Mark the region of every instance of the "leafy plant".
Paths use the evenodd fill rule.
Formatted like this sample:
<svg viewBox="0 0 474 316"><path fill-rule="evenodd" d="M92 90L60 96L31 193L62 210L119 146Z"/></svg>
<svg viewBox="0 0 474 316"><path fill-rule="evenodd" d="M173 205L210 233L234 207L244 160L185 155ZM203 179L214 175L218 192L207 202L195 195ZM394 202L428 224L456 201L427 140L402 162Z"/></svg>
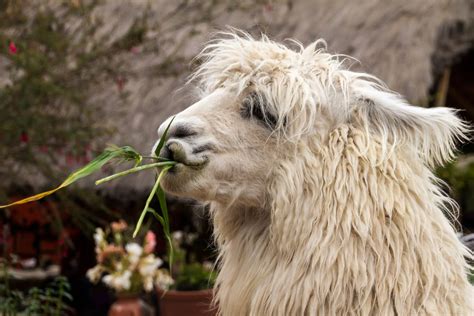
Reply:
<svg viewBox="0 0 474 316"><path fill-rule="evenodd" d="M175 281L175 282L172 288L179 291L194 291L212 288L215 282L218 273L213 269L213 264L209 262L202 263L195 260L191 253L186 250L189 245L193 243L197 235L191 233L187 234L181 231L175 231L172 235L173 248L175 252L174 272L172 275Z"/></svg>
<svg viewBox="0 0 474 316"><path fill-rule="evenodd" d="M181 268L175 280L175 286L176 290L183 291L190 291L201 290L211 288L215 282L217 276L217 272L207 268L201 263L194 262L189 264L184 264Z"/></svg>
<svg viewBox="0 0 474 316"><path fill-rule="evenodd" d="M464 216L470 215L472 218L472 213L474 210L474 197L471 193L474 188L474 163L470 156L465 156L462 160L458 160L450 163L438 169L436 174L444 181L448 184L449 192L461 207L463 211Z"/></svg>
<svg viewBox="0 0 474 316"><path fill-rule="evenodd" d="M10 289L8 282L9 275L4 273L4 283L0 284L0 311L2 315L17 315L20 313L28 315L62 315L71 310L67 303L72 301L72 297L70 293L70 285L66 278L62 276L58 276L49 284L45 288L33 287L26 293L16 290Z"/></svg>
<svg viewBox="0 0 474 316"><path fill-rule="evenodd" d="M101 108L96 106L85 106L87 97L86 88L94 84L94 73L104 70L93 63L94 59L84 62L78 57L83 55L84 39L77 41L69 35L64 17L75 13L65 10L61 19L51 10L44 7L40 10L25 10L26 1L1 1L0 20L0 57L6 66L8 83L0 86L0 110L2 114L2 124L0 124L0 154L3 158L0 173L3 179L17 179L19 173L36 175L36 179L55 179L62 176L64 159L67 165L78 159L87 159L92 149L91 138L100 143L104 136L110 134L112 128L100 121ZM58 196L78 226L84 229L95 226L90 222L97 222L99 211L106 210L104 203L93 193L75 192L67 192ZM3 181L0 185L0 195L9 195L9 181ZM95 203L79 203L93 198ZM60 217L54 216L56 221L61 222ZM35 180L30 183L39 183Z"/></svg>

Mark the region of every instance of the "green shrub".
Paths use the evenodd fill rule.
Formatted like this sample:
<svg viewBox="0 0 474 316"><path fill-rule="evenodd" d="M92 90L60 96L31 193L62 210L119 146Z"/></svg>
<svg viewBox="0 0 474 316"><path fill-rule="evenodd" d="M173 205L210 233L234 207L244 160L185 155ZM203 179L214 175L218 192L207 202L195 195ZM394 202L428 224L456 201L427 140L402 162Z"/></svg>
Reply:
<svg viewBox="0 0 474 316"><path fill-rule="evenodd" d="M217 274L216 272L207 268L203 264L197 263L190 263L182 266L176 278L176 282L175 286L176 290L183 291L190 291L207 289L213 287Z"/></svg>

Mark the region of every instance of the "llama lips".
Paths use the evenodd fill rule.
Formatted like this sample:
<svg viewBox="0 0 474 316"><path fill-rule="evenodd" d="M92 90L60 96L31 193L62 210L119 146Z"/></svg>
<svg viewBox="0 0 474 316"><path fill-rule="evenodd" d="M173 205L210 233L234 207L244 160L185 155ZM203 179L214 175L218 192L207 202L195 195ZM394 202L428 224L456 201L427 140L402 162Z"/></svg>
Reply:
<svg viewBox="0 0 474 316"><path fill-rule="evenodd" d="M196 168L197 167L201 167L209 161L207 156L193 154L191 149L189 145L178 141L174 141L168 143L165 147L162 156L187 166Z"/></svg>

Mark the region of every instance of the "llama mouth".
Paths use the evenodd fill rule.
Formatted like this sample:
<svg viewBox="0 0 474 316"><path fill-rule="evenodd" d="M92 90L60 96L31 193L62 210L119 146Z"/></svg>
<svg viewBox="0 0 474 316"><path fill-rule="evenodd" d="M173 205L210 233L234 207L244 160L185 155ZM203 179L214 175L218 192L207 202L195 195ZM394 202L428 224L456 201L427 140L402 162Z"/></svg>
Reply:
<svg viewBox="0 0 474 316"><path fill-rule="evenodd" d="M204 149L205 146L201 146L193 150L187 150L186 146L179 142L171 142L165 146L162 156L171 160L177 162L177 163L170 171L181 165L183 166L190 167L195 169L199 169L203 167L209 160L208 156L204 155L196 155L201 153L207 149L207 147Z"/></svg>
<svg viewBox="0 0 474 316"><path fill-rule="evenodd" d="M177 162L177 165L183 165L187 167L198 168L200 168L204 166L208 161L208 157L207 156L203 156L196 159L190 160L181 161L176 159L175 162Z"/></svg>

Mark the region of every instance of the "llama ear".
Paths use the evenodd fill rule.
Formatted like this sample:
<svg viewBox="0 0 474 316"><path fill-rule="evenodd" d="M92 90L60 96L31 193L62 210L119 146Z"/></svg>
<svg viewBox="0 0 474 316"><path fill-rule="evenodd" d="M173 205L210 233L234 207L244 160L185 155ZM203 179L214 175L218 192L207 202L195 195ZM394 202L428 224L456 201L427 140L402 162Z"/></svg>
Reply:
<svg viewBox="0 0 474 316"><path fill-rule="evenodd" d="M374 132L381 136L383 141L395 146L411 146L428 165L433 167L441 165L454 157L457 143L469 140L468 134L471 130L469 125L458 117L455 109L442 107L432 108L425 108L409 105L406 101L396 94L376 88L372 85L356 89L358 99L363 100L362 111L366 112L367 126Z"/></svg>

